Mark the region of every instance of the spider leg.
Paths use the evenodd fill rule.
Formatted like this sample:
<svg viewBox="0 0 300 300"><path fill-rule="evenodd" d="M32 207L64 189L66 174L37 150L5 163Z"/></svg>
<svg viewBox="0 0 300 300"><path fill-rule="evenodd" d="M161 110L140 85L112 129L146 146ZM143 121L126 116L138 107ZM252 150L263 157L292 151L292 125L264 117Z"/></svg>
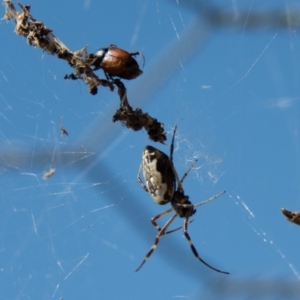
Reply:
<svg viewBox="0 0 300 300"><path fill-rule="evenodd" d="M173 157L174 145L174 141L177 128L177 124L174 129L173 134L172 141L170 147L170 160L173 164Z"/></svg>
<svg viewBox="0 0 300 300"><path fill-rule="evenodd" d="M173 212L173 208L172 207L167 210L157 215L152 218L151 217L151 222L154 227L160 232L162 230L156 222L156 220L157 220L163 216L171 212L172 210ZM166 234L165 232L164 234Z"/></svg>
<svg viewBox="0 0 300 300"><path fill-rule="evenodd" d="M177 189L183 193L184 193L183 190L182 185L179 179L179 177L176 170L174 165L172 161L171 160L171 165L173 172L174 176L175 174L175 179L178 185L178 188Z"/></svg>
<svg viewBox="0 0 300 300"><path fill-rule="evenodd" d="M186 171L180 181L176 170L174 166L172 161L171 160L172 164L172 168L175 175L176 179L178 185L177 190L183 193L184 193L184 191L182 185L182 184L184 180L188 175L189 173L197 162L198 160L196 159L192 164L187 171Z"/></svg>
<svg viewBox="0 0 300 300"><path fill-rule="evenodd" d="M156 220L158 220L158 219L172 211L173 211L173 208L171 208L157 215L152 218L151 217L151 222L154 227L155 227L160 233L161 229L157 223L156 224ZM181 226L177 228L166 232L163 234L168 234L176 231L182 228L184 226ZM193 222L193 220L191 221L189 221L189 223Z"/></svg>
<svg viewBox="0 0 300 300"><path fill-rule="evenodd" d="M167 222L163 227L158 233L155 239L154 243L151 247L147 254L145 255L144 259L140 265L136 270L136 272L140 270L147 260L149 258L156 248L158 244L160 239L165 233L167 229L170 225L175 219L177 216L177 214L174 214Z"/></svg>
<svg viewBox="0 0 300 300"><path fill-rule="evenodd" d="M166 232L165 234L169 234L174 232L178 230L183 228L183 226L181 226L177 228ZM189 224L193 222L195 220L192 220L188 222Z"/></svg>
<svg viewBox="0 0 300 300"><path fill-rule="evenodd" d="M138 181L143 188L146 192L149 192L146 186L142 180L140 176L143 166L142 162L141 164L138 171L137 178Z"/></svg>
<svg viewBox="0 0 300 300"><path fill-rule="evenodd" d="M197 163L198 159L196 159L189 168L184 174L180 181L179 180L178 186L182 188L182 184L184 180L192 169L196 163Z"/></svg>
<svg viewBox="0 0 300 300"><path fill-rule="evenodd" d="M199 203L192 205L195 207L205 204L214 200L219 197L223 195L226 191L223 191L210 198Z"/></svg>
<svg viewBox="0 0 300 300"><path fill-rule="evenodd" d="M225 191L223 191L210 198L199 203L195 204L186 204L176 203L177 206L186 207L186 208L190 207L194 207L194 208L201 205L205 204L212 201L221 196L225 193L227 192Z"/></svg>
<svg viewBox="0 0 300 300"><path fill-rule="evenodd" d="M173 162L174 143L177 127L177 124L174 129L173 134L172 141L170 147L170 157L169 161L170 159L172 169L175 176L175 179L178 184L178 187L179 185L181 191L183 191L181 183L179 179L179 177L176 170L174 165Z"/></svg>
<svg viewBox="0 0 300 300"><path fill-rule="evenodd" d="M184 235L188 241L188 242L195 257L197 258L204 264L208 267L218 272L225 274L229 274L229 272L222 271L213 267L204 261L199 255L189 235L187 229L188 231L188 218L185 218L184 223L184 230L183 228Z"/></svg>
<svg viewBox="0 0 300 300"><path fill-rule="evenodd" d="M188 170L183 176L181 180L180 181L177 172L173 163L173 159L174 145L175 137L177 128L177 124L174 129L173 134L172 141L170 147L170 160L173 171L174 174L176 178L175 177L177 184L178 182L178 187L177 189L183 193L183 190L182 183L187 176L190 171L194 166L198 160L195 160Z"/></svg>

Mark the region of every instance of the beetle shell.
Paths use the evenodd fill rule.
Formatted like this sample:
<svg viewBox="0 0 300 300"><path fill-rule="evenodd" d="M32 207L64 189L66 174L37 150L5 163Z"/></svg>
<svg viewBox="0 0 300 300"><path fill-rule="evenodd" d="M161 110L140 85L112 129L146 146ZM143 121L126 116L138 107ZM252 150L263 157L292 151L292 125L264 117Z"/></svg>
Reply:
<svg viewBox="0 0 300 300"><path fill-rule="evenodd" d="M92 56L96 59L93 63L94 67L95 65L95 70L102 68L109 76L116 76L121 78L131 80L129 79L134 79L143 73L143 71L139 69L139 65L133 57L135 54L130 53L122 49L118 48L114 45L109 46L111 47L101 49L95 52Z"/></svg>
<svg viewBox="0 0 300 300"><path fill-rule="evenodd" d="M151 146L147 146L143 152L142 163L143 173L145 180L147 188L153 200L158 204L163 205L167 203L172 199L176 185L175 175L174 173L172 164L167 155L161 151Z"/></svg>

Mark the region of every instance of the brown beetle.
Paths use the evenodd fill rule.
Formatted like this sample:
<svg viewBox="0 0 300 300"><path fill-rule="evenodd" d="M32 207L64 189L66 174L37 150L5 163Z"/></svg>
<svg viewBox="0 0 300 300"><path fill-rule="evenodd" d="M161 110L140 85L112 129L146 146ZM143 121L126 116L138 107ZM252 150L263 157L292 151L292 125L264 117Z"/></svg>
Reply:
<svg viewBox="0 0 300 300"><path fill-rule="evenodd" d="M137 62L133 57L137 55L143 55L139 52L130 53L124 50L119 48L115 45L110 45L109 47L100 49L93 54L89 55L89 59L92 59L91 66L94 66L94 70L103 69L107 78L118 77L129 80L134 79L144 72L139 68L139 64Z"/></svg>

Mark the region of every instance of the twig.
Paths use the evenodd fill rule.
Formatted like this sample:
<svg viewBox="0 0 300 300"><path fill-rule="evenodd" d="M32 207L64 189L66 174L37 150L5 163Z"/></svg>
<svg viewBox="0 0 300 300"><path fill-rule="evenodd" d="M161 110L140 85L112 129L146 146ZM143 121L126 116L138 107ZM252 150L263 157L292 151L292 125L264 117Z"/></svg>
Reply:
<svg viewBox="0 0 300 300"><path fill-rule="evenodd" d="M153 118L146 113L144 113L139 107L134 111L130 105L127 98L126 89L123 83L119 79L115 79L114 83L118 88L118 92L120 99L120 107L115 113L113 117L113 122L120 121L128 128L130 128L136 131L140 130L144 127L148 134L150 139L155 142L159 142L164 143L166 140L166 135L164 132L164 128L163 124L157 121L157 119Z"/></svg>

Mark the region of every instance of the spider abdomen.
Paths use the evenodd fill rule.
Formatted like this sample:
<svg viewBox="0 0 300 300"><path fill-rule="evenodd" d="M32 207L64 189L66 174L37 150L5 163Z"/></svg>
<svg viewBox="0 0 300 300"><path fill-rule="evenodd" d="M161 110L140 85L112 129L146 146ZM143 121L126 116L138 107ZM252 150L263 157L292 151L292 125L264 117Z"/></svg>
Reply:
<svg viewBox="0 0 300 300"><path fill-rule="evenodd" d="M170 163L169 157L159 150L151 146L147 146L143 153L142 165L143 169L143 173L145 180L146 186L151 196L155 203L163 205L169 202L172 198L174 193L175 187L175 176Z"/></svg>

